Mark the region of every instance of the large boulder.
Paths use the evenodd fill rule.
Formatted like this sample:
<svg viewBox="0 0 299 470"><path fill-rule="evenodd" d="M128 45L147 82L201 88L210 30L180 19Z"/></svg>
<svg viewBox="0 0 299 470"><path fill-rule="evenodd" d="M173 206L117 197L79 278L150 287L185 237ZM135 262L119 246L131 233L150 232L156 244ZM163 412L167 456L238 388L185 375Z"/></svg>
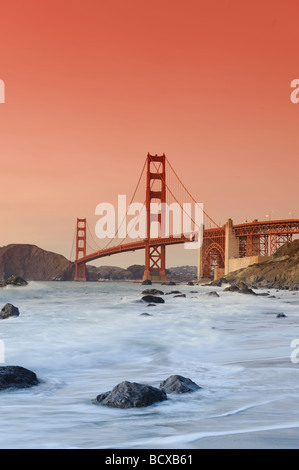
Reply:
<svg viewBox="0 0 299 470"><path fill-rule="evenodd" d="M0 281L0 287L4 287L8 285L19 286L25 286L29 283L21 277L19 276L12 276L7 279L2 281Z"/></svg>
<svg viewBox="0 0 299 470"><path fill-rule="evenodd" d="M142 407L152 405L153 403L162 401L167 399L167 396L164 390L160 390L149 385L125 381L124 381L114 387L111 391L98 395L92 402L96 404L104 405L119 408Z"/></svg>
<svg viewBox="0 0 299 470"><path fill-rule="evenodd" d="M142 285L152 285L152 281L148 279L146 279L142 281Z"/></svg>
<svg viewBox="0 0 299 470"><path fill-rule="evenodd" d="M210 297L220 297L218 293L216 291L212 291L206 294Z"/></svg>
<svg viewBox="0 0 299 470"><path fill-rule="evenodd" d="M4 390L10 388L28 388L38 384L38 380L35 373L25 368L18 366L0 366L0 390Z"/></svg>
<svg viewBox="0 0 299 470"><path fill-rule="evenodd" d="M19 316L19 309L12 304L11 303L7 303L2 309L0 313L0 319L4 319L8 318L12 316Z"/></svg>
<svg viewBox="0 0 299 470"><path fill-rule="evenodd" d="M165 303L164 299L162 297L151 295L146 295L142 297L142 301L150 303Z"/></svg>
<svg viewBox="0 0 299 470"><path fill-rule="evenodd" d="M158 289L146 289L142 291L142 294L145 295L164 295L164 292Z"/></svg>
<svg viewBox="0 0 299 470"><path fill-rule="evenodd" d="M236 285L232 285L224 289L224 292L236 292L245 294L258 295L244 283L243 282L241 288Z"/></svg>
<svg viewBox="0 0 299 470"><path fill-rule="evenodd" d="M225 288L224 291L225 292L240 292L240 289L237 287L239 286L233 285L230 286Z"/></svg>
<svg viewBox="0 0 299 470"><path fill-rule="evenodd" d="M182 376L180 375L173 375L164 380L160 385L160 389L164 390L166 393L170 393L179 394L193 392L200 389L201 387L199 386L194 382L190 379Z"/></svg>
<svg viewBox="0 0 299 470"><path fill-rule="evenodd" d="M212 281L212 282L208 284L204 284L201 286L209 286L209 285L213 286L220 287L224 284L228 284L228 282L226 278L224 277L222 277Z"/></svg>

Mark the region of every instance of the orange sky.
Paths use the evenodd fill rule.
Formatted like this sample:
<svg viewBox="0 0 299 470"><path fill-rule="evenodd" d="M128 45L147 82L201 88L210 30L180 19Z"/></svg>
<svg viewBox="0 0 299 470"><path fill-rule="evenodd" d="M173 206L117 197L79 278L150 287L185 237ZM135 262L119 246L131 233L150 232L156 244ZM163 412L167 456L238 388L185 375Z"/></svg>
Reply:
<svg viewBox="0 0 299 470"><path fill-rule="evenodd" d="M31 243L69 257L76 218L86 216L93 230L95 223L94 209L99 202L115 202L118 193L131 196L147 153L165 153L189 190L216 222L224 223L229 216L236 223L257 218L262 221L268 213L273 218L298 217L298 149L299 104L290 102L290 82L298 76L298 28L299 6L297 0L230 0L207 1L199 0L83 0L2 0L0 8L0 77L6 85L6 104L0 104L1 193L0 204L0 246L12 243ZM142 254L105 259L101 263L126 265L144 260ZM183 259L168 259L168 265L185 264Z"/></svg>

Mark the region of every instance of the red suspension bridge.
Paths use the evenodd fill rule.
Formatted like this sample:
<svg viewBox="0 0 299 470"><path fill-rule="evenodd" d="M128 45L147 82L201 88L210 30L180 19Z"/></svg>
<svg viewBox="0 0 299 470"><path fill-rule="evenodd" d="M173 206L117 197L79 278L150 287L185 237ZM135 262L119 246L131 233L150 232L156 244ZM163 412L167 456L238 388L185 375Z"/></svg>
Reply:
<svg viewBox="0 0 299 470"><path fill-rule="evenodd" d="M281 245L291 242L294 234L299 234L299 219L265 221L261 222L257 221L237 225L233 225L231 220L221 227L204 211L182 182L164 154L160 156L148 154L130 202L130 206L135 200L143 179L145 184L146 192L143 206L145 211L146 236L137 239L128 241L130 234L129 229L125 237L120 238L121 228L126 221L127 211L115 234L104 247L99 247L93 237L85 218L77 218L75 241L76 245L75 266L75 280L86 280L86 263L115 254L144 249L145 253L145 264L144 279L160 281L166 280L166 246L185 243L197 242L201 238L198 248L198 278L213 278L216 267L221 272L229 272L229 259L234 258L265 257L273 255ZM170 207L175 202L180 209L185 224L189 229L174 233L165 233L165 215L162 210L154 215L152 211L153 203L160 204L163 208L163 203ZM200 222L195 216L195 208L199 208L201 212ZM134 224L141 220L141 211ZM153 236L153 222L155 222L155 236ZM193 211L187 210L189 206L194 207Z"/></svg>

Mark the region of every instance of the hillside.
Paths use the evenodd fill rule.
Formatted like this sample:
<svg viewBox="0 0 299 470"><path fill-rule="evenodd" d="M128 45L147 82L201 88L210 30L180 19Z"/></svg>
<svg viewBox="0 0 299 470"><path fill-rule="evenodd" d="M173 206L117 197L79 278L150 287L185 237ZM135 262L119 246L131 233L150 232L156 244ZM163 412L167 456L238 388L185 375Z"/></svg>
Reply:
<svg viewBox="0 0 299 470"><path fill-rule="evenodd" d="M231 284L236 284L240 281L244 281L248 286L255 287L261 287L282 289L299 290L299 240L295 240L292 243L284 245L278 249L271 260L265 263L255 264L229 274L224 278ZM216 280L214 284L218 284Z"/></svg>
<svg viewBox="0 0 299 470"><path fill-rule="evenodd" d="M74 277L74 265L63 256L55 253L44 250L34 245L26 244L12 244L0 248L0 279L6 279L12 276L19 276L27 280L45 281L52 280L72 280Z"/></svg>
<svg viewBox="0 0 299 470"><path fill-rule="evenodd" d="M44 250L35 245L25 244L11 244L0 248L0 280L7 279L12 276L19 276L28 281L32 280L37 281L48 281L52 280L69 281L74 280L75 270L74 264L61 255L56 253ZM131 280L142 279L144 270L144 265L134 265L130 266L126 269L116 266L97 266L87 265L86 274L87 280L96 281L103 279L110 280ZM190 281L196 279L196 267L192 266L180 266L167 269L167 276L168 280L178 281Z"/></svg>
<svg viewBox="0 0 299 470"><path fill-rule="evenodd" d="M186 281L192 281L196 279L197 279L197 268L196 266L192 266L186 265L188 266L181 266L169 268L167 270L167 279L169 280L181 282Z"/></svg>
<svg viewBox="0 0 299 470"><path fill-rule="evenodd" d="M115 266L102 266L98 267L89 265L87 265L87 269L89 274L89 280L96 281L100 279L113 280L128 280L132 279L132 273L126 269Z"/></svg>

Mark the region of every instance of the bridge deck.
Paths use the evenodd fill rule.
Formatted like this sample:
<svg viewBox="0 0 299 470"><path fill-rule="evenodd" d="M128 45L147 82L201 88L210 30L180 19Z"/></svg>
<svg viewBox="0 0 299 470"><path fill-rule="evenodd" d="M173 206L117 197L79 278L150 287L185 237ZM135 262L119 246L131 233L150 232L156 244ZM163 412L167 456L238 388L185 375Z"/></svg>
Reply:
<svg viewBox="0 0 299 470"><path fill-rule="evenodd" d="M299 219L292 219L288 220L256 221L249 223L238 224L233 226L235 237L243 237L253 235L259 236L264 235L274 235L299 234ZM85 256L75 261L78 263L87 263L100 258L126 252L139 250L145 248L148 242L146 239L136 241L100 250ZM181 244L189 241L193 241L197 238L197 233L191 233L187 236L184 234L162 238L153 238L149 240L149 244L152 247L156 246ZM203 231L203 239L206 240L225 236L225 226L220 227L205 229Z"/></svg>

